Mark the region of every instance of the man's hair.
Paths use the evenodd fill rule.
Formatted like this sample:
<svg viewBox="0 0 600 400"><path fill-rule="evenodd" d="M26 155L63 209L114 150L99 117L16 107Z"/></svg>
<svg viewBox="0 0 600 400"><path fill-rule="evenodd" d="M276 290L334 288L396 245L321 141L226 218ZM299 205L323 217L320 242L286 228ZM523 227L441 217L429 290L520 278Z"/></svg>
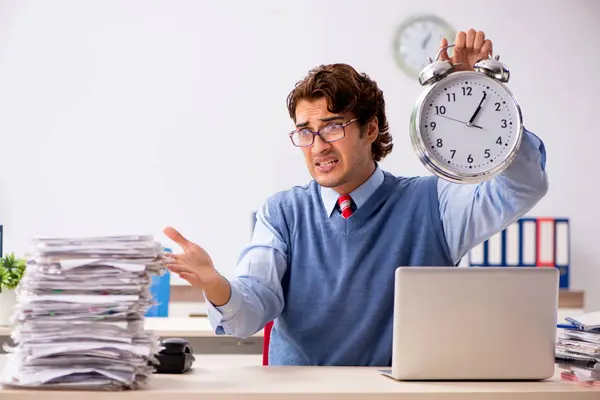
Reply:
<svg viewBox="0 0 600 400"><path fill-rule="evenodd" d="M372 146L373 159L378 162L392 151L393 145L385 112L385 103L382 91L378 88L377 84L364 73L360 74L350 65L339 64L322 65L311 70L304 79L296 83L295 87L289 94L287 98L287 106L291 118L295 121L295 112L298 101L302 99L314 99L325 98L330 112L335 113L352 112L362 127L376 116L378 121L379 134Z"/></svg>

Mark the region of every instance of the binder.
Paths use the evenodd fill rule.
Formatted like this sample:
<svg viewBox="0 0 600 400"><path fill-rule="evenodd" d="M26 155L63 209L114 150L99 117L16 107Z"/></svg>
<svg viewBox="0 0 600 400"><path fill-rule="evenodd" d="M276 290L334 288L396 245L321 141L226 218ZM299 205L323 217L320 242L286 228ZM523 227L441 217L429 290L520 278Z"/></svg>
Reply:
<svg viewBox="0 0 600 400"><path fill-rule="evenodd" d="M531 267L536 266L537 228L537 221L533 218L523 218L518 221L520 233L520 260L519 265Z"/></svg>
<svg viewBox="0 0 600 400"><path fill-rule="evenodd" d="M153 304L144 314L145 317L168 317L169 313L169 309L171 286L170 273L167 269L162 275L153 275L151 278L150 292L156 304ZM171 248L164 248L164 253L172 253Z"/></svg>
<svg viewBox="0 0 600 400"><path fill-rule="evenodd" d="M556 267L559 268L560 274L560 288L568 288L570 285L570 230L569 219L562 219L555 219L554 229L555 233L555 251L554 256Z"/></svg>
<svg viewBox="0 0 600 400"><path fill-rule="evenodd" d="M504 244L505 248L504 257L504 265L509 266L520 266L520 250L521 234L519 226L519 223L513 223L503 231L504 237Z"/></svg>
<svg viewBox="0 0 600 400"><path fill-rule="evenodd" d="M506 229L473 248L469 253L469 266L542 267L557 267L560 271L560 289L570 288L570 234L568 218L558 218L544 217L542 218L522 218L510 225Z"/></svg>
<svg viewBox="0 0 600 400"><path fill-rule="evenodd" d="M491 237L486 241L487 247L487 266L504 266L504 246L503 233L505 232L501 232Z"/></svg>
<svg viewBox="0 0 600 400"><path fill-rule="evenodd" d="M554 257L555 253L555 226L553 218L537 218L537 235L536 258L536 265L540 267L552 267L556 266Z"/></svg>

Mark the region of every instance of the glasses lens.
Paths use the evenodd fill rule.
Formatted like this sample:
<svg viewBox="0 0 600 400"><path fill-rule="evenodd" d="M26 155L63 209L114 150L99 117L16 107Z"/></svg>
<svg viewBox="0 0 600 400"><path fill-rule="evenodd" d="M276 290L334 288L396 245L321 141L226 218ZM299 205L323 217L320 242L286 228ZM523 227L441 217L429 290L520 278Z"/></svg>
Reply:
<svg viewBox="0 0 600 400"><path fill-rule="evenodd" d="M307 130L299 130L301 131L297 131L293 132L292 136L292 140L295 146L307 146L312 144L313 138L313 134L311 131Z"/></svg>
<svg viewBox="0 0 600 400"><path fill-rule="evenodd" d="M337 124L333 124L328 126L321 130L321 137L327 142L329 142L339 140L344 137L344 129L341 125Z"/></svg>

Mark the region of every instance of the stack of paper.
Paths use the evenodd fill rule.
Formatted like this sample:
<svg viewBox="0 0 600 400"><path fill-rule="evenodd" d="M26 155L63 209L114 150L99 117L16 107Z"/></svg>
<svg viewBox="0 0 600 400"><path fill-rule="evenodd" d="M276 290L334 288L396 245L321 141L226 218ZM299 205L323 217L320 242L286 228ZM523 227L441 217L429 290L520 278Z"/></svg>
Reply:
<svg viewBox="0 0 600 400"><path fill-rule="evenodd" d="M596 312L581 315L577 317L567 318L568 324L561 325L557 337L556 362L560 368L564 370L561 374L562 378L566 380L581 382L591 385L600 385L600 312Z"/></svg>
<svg viewBox="0 0 600 400"><path fill-rule="evenodd" d="M38 238L34 240L33 253L17 292L17 300L12 337L16 347L6 347L9 358L0 380L6 387L33 388L104 390L137 389L145 386L154 371L155 357L159 350L158 339L152 332L144 331L144 312L153 305L149 288L152 275L164 273L163 247L150 236L113 236L80 238Z"/></svg>

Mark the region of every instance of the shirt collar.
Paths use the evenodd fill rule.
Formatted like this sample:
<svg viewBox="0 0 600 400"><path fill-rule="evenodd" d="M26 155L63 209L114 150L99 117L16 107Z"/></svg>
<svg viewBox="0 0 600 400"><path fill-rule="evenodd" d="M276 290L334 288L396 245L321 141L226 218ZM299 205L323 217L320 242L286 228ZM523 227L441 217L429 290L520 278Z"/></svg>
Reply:
<svg viewBox="0 0 600 400"><path fill-rule="evenodd" d="M361 207L383 182L384 178L384 173L377 164L374 172L364 183L349 194L356 205L357 209ZM331 216L333 211L334 211L340 194L331 188L320 186L320 191L323 204L329 216Z"/></svg>

